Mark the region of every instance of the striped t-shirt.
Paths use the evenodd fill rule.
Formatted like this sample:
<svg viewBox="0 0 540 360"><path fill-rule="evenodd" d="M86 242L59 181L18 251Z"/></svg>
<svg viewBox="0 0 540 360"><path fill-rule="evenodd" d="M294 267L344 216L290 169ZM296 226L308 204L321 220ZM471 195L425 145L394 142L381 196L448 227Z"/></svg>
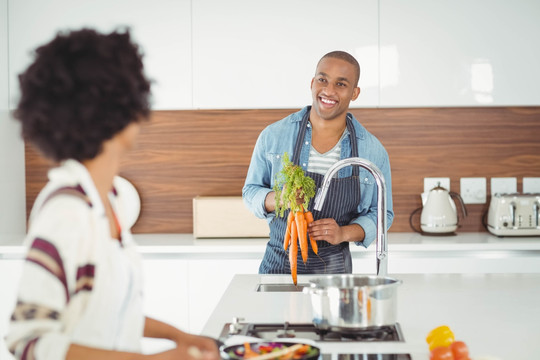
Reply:
<svg viewBox="0 0 540 360"><path fill-rule="evenodd" d="M340 160L341 152L341 143L346 134L346 129L339 140L333 148L327 152L323 154L319 153L311 144L309 158L308 167L307 171L323 175L325 175L329 168L333 165Z"/></svg>

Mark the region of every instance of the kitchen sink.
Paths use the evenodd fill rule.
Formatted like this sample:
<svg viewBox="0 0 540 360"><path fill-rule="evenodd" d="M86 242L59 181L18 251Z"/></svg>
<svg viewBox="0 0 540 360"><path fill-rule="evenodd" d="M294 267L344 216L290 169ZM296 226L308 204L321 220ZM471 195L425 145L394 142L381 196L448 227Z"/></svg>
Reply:
<svg viewBox="0 0 540 360"><path fill-rule="evenodd" d="M302 292L303 288L307 286L309 286L309 284L299 284L295 285L291 283L284 284L286 283L282 283L280 284L258 284L256 290L258 292Z"/></svg>

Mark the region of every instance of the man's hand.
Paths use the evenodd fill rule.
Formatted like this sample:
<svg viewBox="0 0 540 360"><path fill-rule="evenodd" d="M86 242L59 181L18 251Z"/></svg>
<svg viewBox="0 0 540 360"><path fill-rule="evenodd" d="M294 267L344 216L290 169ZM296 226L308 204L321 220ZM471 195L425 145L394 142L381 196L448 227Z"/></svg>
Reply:
<svg viewBox="0 0 540 360"><path fill-rule="evenodd" d="M317 220L311 223L308 229L310 238L319 241L323 240L335 245L344 242L363 241L365 234L363 228L356 224L348 225L340 227L334 219L330 218L326 218Z"/></svg>
<svg viewBox="0 0 540 360"><path fill-rule="evenodd" d="M267 212L271 212L275 211L276 205L276 194L273 190L267 194L267 195L265 199L265 207ZM301 206L304 202L304 200L302 196L300 196L301 192L301 189L298 189L297 192L296 203ZM285 192L286 186L285 184L283 190L281 193L282 198L281 199L281 203L285 202L284 201L283 199L283 195Z"/></svg>

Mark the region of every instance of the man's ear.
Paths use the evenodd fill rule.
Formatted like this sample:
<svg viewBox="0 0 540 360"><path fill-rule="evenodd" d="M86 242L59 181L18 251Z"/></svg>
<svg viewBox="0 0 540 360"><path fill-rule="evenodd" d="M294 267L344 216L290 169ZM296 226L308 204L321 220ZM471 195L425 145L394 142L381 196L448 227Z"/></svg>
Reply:
<svg viewBox="0 0 540 360"><path fill-rule="evenodd" d="M353 92L352 101L356 100L358 97L361 91L360 87L355 87L353 90Z"/></svg>

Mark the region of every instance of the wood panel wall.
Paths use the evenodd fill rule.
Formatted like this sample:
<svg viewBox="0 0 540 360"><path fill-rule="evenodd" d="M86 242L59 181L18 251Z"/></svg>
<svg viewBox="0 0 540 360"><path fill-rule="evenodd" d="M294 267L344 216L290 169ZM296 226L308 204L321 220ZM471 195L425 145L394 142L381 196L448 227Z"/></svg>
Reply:
<svg viewBox="0 0 540 360"><path fill-rule="evenodd" d="M390 156L395 217L391 232L410 232L409 215L421 205L420 194L423 190L423 177L451 177L451 191L459 192L460 177L488 177L488 195L490 177L517 177L520 192L523 177L540 177L540 107L502 107L472 108L383 108L351 110L358 120L384 144ZM142 213L132 232L139 233L192 233L192 199L196 196L240 196L252 150L259 133L265 126L298 109L268 109L264 110L219 110L155 111L141 133L137 147L124 161L121 174L136 186L141 196ZM26 145L26 169L27 213L46 180L46 170L50 165L30 147ZM480 205L468 205L469 216L462 220L458 232L485 231L481 219L488 207L488 203Z"/></svg>

